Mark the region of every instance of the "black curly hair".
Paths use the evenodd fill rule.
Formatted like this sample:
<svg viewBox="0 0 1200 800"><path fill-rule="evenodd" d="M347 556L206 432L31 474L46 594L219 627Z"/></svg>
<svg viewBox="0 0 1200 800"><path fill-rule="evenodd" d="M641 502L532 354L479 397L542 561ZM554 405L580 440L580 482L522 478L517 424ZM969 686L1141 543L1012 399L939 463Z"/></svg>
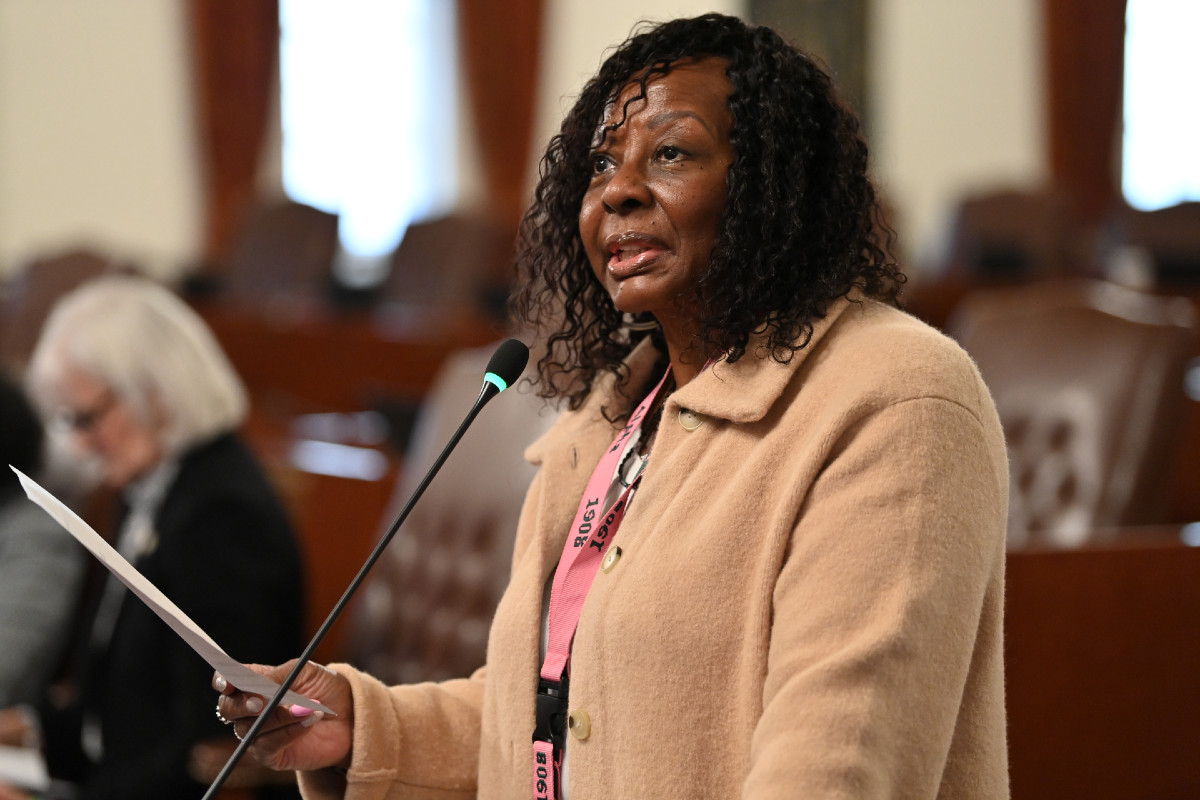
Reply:
<svg viewBox="0 0 1200 800"><path fill-rule="evenodd" d="M622 360L646 333L631 332L591 269L577 225L581 204L591 176L589 160L600 119L625 88L635 83L644 95L647 82L683 60L717 56L728 62L734 160L727 174L728 196L709 267L694 285L702 355L735 361L744 355L752 334L765 334L764 348L775 360L786 362L811 339L813 325L834 301L859 288L864 295L896 303L904 276L889 255L896 235L883 219L874 187L867 173L868 152L856 116L839 101L829 76L810 58L769 29L720 14L660 23L633 35L614 52L586 86L544 154L533 202L521 222L517 258L518 280L510 305L514 317L545 337L547 351L537 364L539 395L564 398L569 408L579 408L599 374L610 371L626 382Z"/></svg>

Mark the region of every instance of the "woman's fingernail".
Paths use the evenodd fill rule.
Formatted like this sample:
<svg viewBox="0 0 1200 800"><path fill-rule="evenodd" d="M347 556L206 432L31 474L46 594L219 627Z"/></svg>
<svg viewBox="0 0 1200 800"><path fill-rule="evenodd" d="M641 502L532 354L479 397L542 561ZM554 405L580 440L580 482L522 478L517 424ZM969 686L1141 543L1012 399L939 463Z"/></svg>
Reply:
<svg viewBox="0 0 1200 800"><path fill-rule="evenodd" d="M302 727L308 728L320 721L324 716L324 711L316 710L301 720L300 725Z"/></svg>
<svg viewBox="0 0 1200 800"><path fill-rule="evenodd" d="M250 697L246 702L246 707L249 712L253 713L257 713L263 709L263 701L257 697Z"/></svg>
<svg viewBox="0 0 1200 800"><path fill-rule="evenodd" d="M305 717L313 714L315 710L299 705L292 705L290 708L290 713L295 717Z"/></svg>
<svg viewBox="0 0 1200 800"><path fill-rule="evenodd" d="M218 673L216 673L212 684L214 689L219 693L223 693L227 687L227 681L223 676Z"/></svg>

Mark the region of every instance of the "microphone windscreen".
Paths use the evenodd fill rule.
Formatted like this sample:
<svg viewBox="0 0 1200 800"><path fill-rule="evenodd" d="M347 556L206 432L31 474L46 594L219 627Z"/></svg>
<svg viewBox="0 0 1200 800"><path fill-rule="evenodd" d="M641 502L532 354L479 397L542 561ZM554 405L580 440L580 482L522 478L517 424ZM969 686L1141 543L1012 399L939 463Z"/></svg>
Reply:
<svg viewBox="0 0 1200 800"><path fill-rule="evenodd" d="M493 376L499 379L505 385L497 387L502 390L510 386L518 379L528 363L529 349L525 344L516 339L508 339L499 346L489 361L486 369L488 376Z"/></svg>

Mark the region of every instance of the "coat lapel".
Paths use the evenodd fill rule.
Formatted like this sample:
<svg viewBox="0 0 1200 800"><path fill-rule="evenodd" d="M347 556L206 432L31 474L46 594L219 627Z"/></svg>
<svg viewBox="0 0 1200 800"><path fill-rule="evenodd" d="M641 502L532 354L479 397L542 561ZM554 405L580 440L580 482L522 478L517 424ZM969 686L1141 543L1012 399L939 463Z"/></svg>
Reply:
<svg viewBox="0 0 1200 800"><path fill-rule="evenodd" d="M763 419L776 402L795 374L813 353L826 333L850 306L859 307L861 303L841 299L831 304L824 318L815 321L812 336L807 345L796 352L788 363L780 363L769 357L763 347L765 336L753 337L749 343L746 354L736 362L719 361L672 395L671 402L705 416L724 419L737 423L752 423Z"/></svg>

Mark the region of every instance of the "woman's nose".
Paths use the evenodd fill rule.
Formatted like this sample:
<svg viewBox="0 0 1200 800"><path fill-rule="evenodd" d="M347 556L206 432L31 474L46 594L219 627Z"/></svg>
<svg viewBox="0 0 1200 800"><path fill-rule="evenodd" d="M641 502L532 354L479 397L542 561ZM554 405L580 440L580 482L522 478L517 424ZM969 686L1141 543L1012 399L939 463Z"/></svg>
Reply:
<svg viewBox="0 0 1200 800"><path fill-rule="evenodd" d="M651 204L652 196L643 170L635 164L627 161L619 166L602 193L601 198L607 211L618 214L626 213Z"/></svg>

